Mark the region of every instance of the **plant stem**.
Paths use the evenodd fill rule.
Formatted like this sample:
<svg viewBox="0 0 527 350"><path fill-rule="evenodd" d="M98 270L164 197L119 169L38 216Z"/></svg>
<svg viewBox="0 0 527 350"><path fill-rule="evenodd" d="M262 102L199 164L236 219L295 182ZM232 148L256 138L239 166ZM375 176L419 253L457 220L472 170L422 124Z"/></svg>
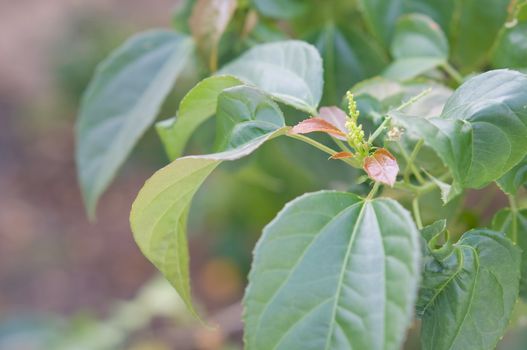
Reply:
<svg viewBox="0 0 527 350"><path fill-rule="evenodd" d="M371 145L376 138L383 132L386 127L387 124L391 121L391 117L387 116L381 124L374 132L374 133L370 135L367 142Z"/></svg>
<svg viewBox="0 0 527 350"><path fill-rule="evenodd" d="M404 102L394 110L396 111L400 111L407 107L411 105L426 95L431 92L432 88L427 88L417 95Z"/></svg>
<svg viewBox="0 0 527 350"><path fill-rule="evenodd" d="M458 84L462 84L463 82L463 76L448 62L446 62L441 65L441 66L449 76L451 76Z"/></svg>
<svg viewBox="0 0 527 350"><path fill-rule="evenodd" d="M352 153L348 146L345 145L341 140L336 138L332 138L332 139L335 143L341 150L345 152L349 152Z"/></svg>
<svg viewBox="0 0 527 350"><path fill-rule="evenodd" d="M517 205L515 196L511 195L508 195L509 202L511 211L511 224L512 236L511 238L514 243L517 243L518 239L518 227L517 219L518 207Z"/></svg>
<svg viewBox="0 0 527 350"><path fill-rule="evenodd" d="M416 167L411 156L408 153L404 147L399 141L398 143L399 147L404 158L407 164L406 163L406 168L403 174L403 179L404 177L405 182L409 183L409 178L410 170L414 175L420 184L424 184L427 182L426 181L422 176L419 171ZM419 145L419 141L414 148L413 152L412 150L412 155L416 156L419 150L422 145L423 144ZM416 150L417 147L417 152ZM406 170L409 169L408 171Z"/></svg>
<svg viewBox="0 0 527 350"><path fill-rule="evenodd" d="M336 154L338 152L310 138L300 134L295 134L287 133L286 135L290 137L304 142L309 144L314 147L332 156ZM361 168L361 165L357 164L357 161L351 158L342 158L344 159L339 159L341 160L355 168Z"/></svg>
<svg viewBox="0 0 527 350"><path fill-rule="evenodd" d="M379 182L375 182L371 190L366 198L367 201L373 199L373 198L377 192L380 186L380 184Z"/></svg>
<svg viewBox="0 0 527 350"><path fill-rule="evenodd" d="M412 202L412 208L416 223L417 226L420 231L423 227L420 211L419 204L419 196L415 196Z"/></svg>

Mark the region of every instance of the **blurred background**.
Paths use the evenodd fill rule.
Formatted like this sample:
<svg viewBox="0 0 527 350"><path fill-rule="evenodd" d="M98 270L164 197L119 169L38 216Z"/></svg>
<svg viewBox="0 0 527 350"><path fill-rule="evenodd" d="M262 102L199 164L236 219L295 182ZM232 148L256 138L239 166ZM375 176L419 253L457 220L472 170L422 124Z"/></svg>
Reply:
<svg viewBox="0 0 527 350"><path fill-rule="evenodd" d="M144 180L167 161L160 143L152 131L147 133L100 204L97 223L87 222L76 179L73 131L80 96L87 85L96 64L130 35L152 27L170 27L171 12L178 4L178 0L0 0L0 350L67 349L241 349L242 328L240 303L251 261L251 250L262 228L287 201L304 192L324 188L347 189L354 173L336 162L324 163L325 155L311 153L305 158L304 146L286 141L270 143L257 152L255 157L222 167L206 183L195 198L189 225L192 284L197 303L208 323L217 327L206 327L189 317L174 290L160 277L135 246L128 224L130 206ZM508 335L501 349L526 349L526 334L519 329ZM172 117L181 96L171 96L163 108L159 119ZM206 128L191 144L190 149L199 152L201 139L212 138L213 127ZM409 338L407 349L418 349L415 326ZM478 216L469 211L464 214L468 223ZM514 322L525 323L521 311ZM477 193L471 200L477 202Z"/></svg>

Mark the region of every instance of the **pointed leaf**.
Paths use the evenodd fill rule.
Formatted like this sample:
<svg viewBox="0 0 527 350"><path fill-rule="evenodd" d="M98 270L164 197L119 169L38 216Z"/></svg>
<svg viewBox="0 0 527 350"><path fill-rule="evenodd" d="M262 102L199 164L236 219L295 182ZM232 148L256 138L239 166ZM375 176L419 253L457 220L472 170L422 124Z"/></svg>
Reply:
<svg viewBox="0 0 527 350"><path fill-rule="evenodd" d="M500 233L483 229L468 231L454 246L453 252L439 260L435 257L426 257L421 288L416 308L422 318L421 342L424 350L439 350L468 349L489 350L494 349L506 328L518 295L518 288L520 256L520 250Z"/></svg>
<svg viewBox="0 0 527 350"><path fill-rule="evenodd" d="M497 212L492 221L492 228L495 230L506 233L509 238L514 241L522 251L521 260L520 296L527 301L527 209L520 209L514 216L509 208L507 208Z"/></svg>
<svg viewBox="0 0 527 350"><path fill-rule="evenodd" d="M80 113L76 129L77 144L76 149L76 157L79 179L87 211L90 217L94 217L97 200L106 189L140 137L155 119L161 105L194 49L190 38L168 31L154 30L137 35L130 39L98 66L96 73L83 97Z"/></svg>
<svg viewBox="0 0 527 350"><path fill-rule="evenodd" d="M130 217L131 228L136 242L144 255L153 263L175 288L193 314L197 314L192 305L189 281L189 261L186 234L186 223L192 197L209 174L224 160L235 160L250 154L266 141L277 136L284 134L288 128L282 128L278 125L266 133L254 133L246 134L254 138L246 137L237 141L229 151L201 156L190 156L178 159L158 171L148 180L140 191L132 206ZM263 95L256 96L246 90L239 90L238 93L248 93L246 102L254 97L260 104ZM276 119L283 118L280 110L270 109L266 113L277 113ZM218 110L223 109L222 104L230 101L220 100ZM252 107L257 108L259 103L252 103ZM256 112L250 109L251 116ZM269 98L268 103L273 103Z"/></svg>
<svg viewBox="0 0 527 350"><path fill-rule="evenodd" d="M327 133L333 136L345 139L346 134L334 125L323 119L314 117L302 121L296 125L291 129L290 133L295 134L304 134L314 132L322 132Z"/></svg>
<svg viewBox="0 0 527 350"><path fill-rule="evenodd" d="M314 115L322 94L323 81L322 76L322 60L317 50L312 46L304 42L291 40L259 45L254 47L232 62L222 68L218 74L231 74L261 89L278 101L292 106L307 113Z"/></svg>
<svg viewBox="0 0 527 350"><path fill-rule="evenodd" d="M397 162L394 156L386 149L382 148L376 150L372 155L364 159L364 163L363 167L368 175L372 180L386 184L390 186L394 186L399 169Z"/></svg>
<svg viewBox="0 0 527 350"><path fill-rule="evenodd" d="M357 349L380 350L399 349L412 318L412 311L419 275L419 251L418 232L408 212L393 200L379 199L364 201L353 194L324 191L305 195L288 204L266 228L256 247L246 295L244 299L245 341L247 350L262 349Z"/></svg>
<svg viewBox="0 0 527 350"><path fill-rule="evenodd" d="M304 0L291 0L287 1L279 0L252 0L252 3L257 10L263 15L269 17L279 19L290 19L302 15L309 7L309 3Z"/></svg>
<svg viewBox="0 0 527 350"><path fill-rule="evenodd" d="M187 93L180 103L177 117L157 123L156 128L165 148L170 160L173 160L181 155L188 140L195 130L215 113L219 94L227 88L244 84L238 79L231 76L223 75L225 76L215 76L204 79Z"/></svg>
<svg viewBox="0 0 527 350"><path fill-rule="evenodd" d="M345 159L354 157L353 153L347 152L338 152L336 153L329 158L331 159Z"/></svg>

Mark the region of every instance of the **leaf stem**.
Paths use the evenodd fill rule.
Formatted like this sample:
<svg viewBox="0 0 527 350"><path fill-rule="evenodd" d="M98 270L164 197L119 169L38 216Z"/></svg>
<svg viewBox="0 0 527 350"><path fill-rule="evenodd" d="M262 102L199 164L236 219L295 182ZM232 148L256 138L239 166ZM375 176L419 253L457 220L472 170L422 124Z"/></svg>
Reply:
<svg viewBox="0 0 527 350"><path fill-rule="evenodd" d="M395 109L395 111L400 111L416 102L417 101L432 91L432 88L428 88L424 90L417 95L414 96L408 100L404 102Z"/></svg>
<svg viewBox="0 0 527 350"><path fill-rule="evenodd" d="M412 172L418 181L420 183L425 185L426 181L420 173L420 172L417 168L414 163L415 158L417 155L423 143L418 142L415 146L413 150L411 155L408 155L408 153L402 144L398 142L399 147L404 158L406 162L406 168L403 174L404 181L408 183L410 182L409 179L410 172Z"/></svg>
<svg viewBox="0 0 527 350"><path fill-rule="evenodd" d="M451 76L460 86L463 82L463 76L448 62L446 62L441 65L441 66L449 76Z"/></svg>
<svg viewBox="0 0 527 350"><path fill-rule="evenodd" d="M371 200L374 197L378 190L380 186L380 183L378 182L374 182L374 184L371 190L366 198L367 201Z"/></svg>
<svg viewBox="0 0 527 350"><path fill-rule="evenodd" d="M287 136L304 142L309 144L314 147L332 156L336 154L338 152L329 147L326 146L321 143L310 138L300 134L296 134L286 133ZM344 159L339 159L341 160L353 167L357 168L361 168L361 164L357 164L357 160L356 160L352 158L342 158Z"/></svg>
<svg viewBox="0 0 527 350"><path fill-rule="evenodd" d="M387 124L391 121L391 117L387 116L381 124L374 132L374 133L370 135L367 142L371 145L378 136L383 132L386 127Z"/></svg>
<svg viewBox="0 0 527 350"><path fill-rule="evenodd" d="M415 196L412 202L412 206L413 214L415 218L416 224L419 230L423 229L423 225L420 212L419 203L419 196Z"/></svg>
<svg viewBox="0 0 527 350"><path fill-rule="evenodd" d="M509 203L511 211L511 222L512 236L511 238L514 243L517 243L518 239L518 226L517 219L518 207L517 205L515 196L511 195L508 195Z"/></svg>

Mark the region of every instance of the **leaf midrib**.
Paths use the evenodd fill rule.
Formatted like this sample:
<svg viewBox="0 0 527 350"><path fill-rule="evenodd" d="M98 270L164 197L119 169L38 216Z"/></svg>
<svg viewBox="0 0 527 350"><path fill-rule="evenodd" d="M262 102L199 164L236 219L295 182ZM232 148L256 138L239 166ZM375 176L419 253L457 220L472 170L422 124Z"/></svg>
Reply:
<svg viewBox="0 0 527 350"><path fill-rule="evenodd" d="M346 269L354 242L357 234L358 229L361 225L361 222L364 216L365 209L369 202L359 202L362 206L359 213L357 217L356 223L351 235L347 248L346 252L342 266L341 271L337 285L337 292L334 303L332 313L330 320L330 325L327 334L326 343L324 349L328 350L331 343L331 337L335 324L336 312L339 301Z"/></svg>

